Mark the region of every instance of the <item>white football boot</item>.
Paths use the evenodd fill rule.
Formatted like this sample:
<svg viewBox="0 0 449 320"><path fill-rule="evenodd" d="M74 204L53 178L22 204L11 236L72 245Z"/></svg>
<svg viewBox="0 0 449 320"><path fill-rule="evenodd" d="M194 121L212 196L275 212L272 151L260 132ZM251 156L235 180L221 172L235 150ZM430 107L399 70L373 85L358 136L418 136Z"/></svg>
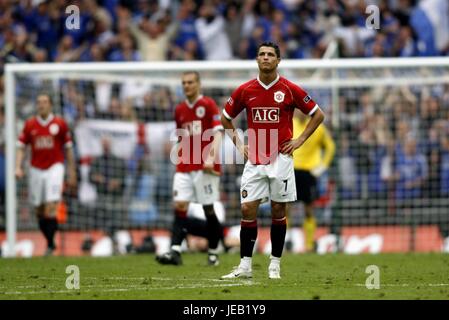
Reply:
<svg viewBox="0 0 449 320"><path fill-rule="evenodd" d="M268 273L269 279L279 279L281 278L280 273L280 260L279 258L271 257L271 261L268 269Z"/></svg>
<svg viewBox="0 0 449 320"><path fill-rule="evenodd" d="M244 268L239 265L240 266L234 267L234 268L232 272L221 277L221 279L227 279L246 278L252 278L252 270L249 268Z"/></svg>
<svg viewBox="0 0 449 320"><path fill-rule="evenodd" d="M232 272L228 274L221 277L221 279L226 279L247 278L252 278L252 261L251 257L243 257L240 262L239 266L235 267L234 268Z"/></svg>

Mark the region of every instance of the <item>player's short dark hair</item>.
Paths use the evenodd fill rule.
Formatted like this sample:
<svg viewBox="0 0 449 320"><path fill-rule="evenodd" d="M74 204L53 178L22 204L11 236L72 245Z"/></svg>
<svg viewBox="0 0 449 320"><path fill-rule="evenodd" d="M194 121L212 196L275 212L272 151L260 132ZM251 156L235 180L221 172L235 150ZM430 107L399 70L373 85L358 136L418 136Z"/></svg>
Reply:
<svg viewBox="0 0 449 320"><path fill-rule="evenodd" d="M280 50L279 46L275 43L270 41L267 41L260 43L257 49L257 53L259 53L260 48L263 47L270 47L274 48L277 58L279 58L281 57Z"/></svg>
<svg viewBox="0 0 449 320"><path fill-rule="evenodd" d="M183 72L183 76L189 74L193 74L195 75L198 82L200 82L200 75L198 71L190 70L189 71L185 71Z"/></svg>
<svg viewBox="0 0 449 320"><path fill-rule="evenodd" d="M42 96L46 96L49 100L50 104L53 105L53 100L51 95L47 92L40 92L36 97L36 101L38 97Z"/></svg>

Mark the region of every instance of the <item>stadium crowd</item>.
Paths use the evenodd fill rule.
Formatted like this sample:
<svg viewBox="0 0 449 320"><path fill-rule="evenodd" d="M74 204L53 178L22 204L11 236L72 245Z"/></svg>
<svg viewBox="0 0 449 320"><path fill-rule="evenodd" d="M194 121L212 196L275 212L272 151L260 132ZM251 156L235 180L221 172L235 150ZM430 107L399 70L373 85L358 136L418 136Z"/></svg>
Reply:
<svg viewBox="0 0 449 320"><path fill-rule="evenodd" d="M396 199L439 198L448 198L449 191L449 85L425 87L421 90L415 90L411 87L382 88L380 92L362 90L345 93L341 119L343 126L341 131L340 168L342 187L342 196L347 199L355 197L385 198L389 194L395 195ZM359 139L351 138L355 134Z"/></svg>
<svg viewBox="0 0 449 320"><path fill-rule="evenodd" d="M269 39L279 43L284 59L321 58L332 39L339 41L339 57L389 57L438 56L449 55L449 13L442 11L448 2L437 0L355 1L349 0L305 1L299 0L223 1L163 0L157 1L83 0L70 2L80 8L80 29L69 30L66 25L66 1L0 1L0 70L3 71L3 64L13 62L57 62L198 60L254 59L257 43ZM375 90L346 89L341 92L340 105L342 126L337 139L339 166L330 171L330 180L339 183L339 193L342 199L387 199L393 195L395 199L428 198L448 198L449 192L449 85L445 86L383 88L382 93ZM130 83L108 86L103 84L84 81L68 80L61 83L60 104L62 113L72 128L82 119L109 119L138 122L171 121L179 96L165 86L146 88ZM234 209L227 218L238 217L239 197L236 180L242 169L234 166L224 166L223 195L227 207ZM159 206L169 206L171 187L166 178L167 170L152 169L156 183L154 196ZM365 8L370 3L380 7L380 29L367 29ZM17 100L20 105L18 116L24 119L33 113L32 105L33 97L23 94ZM139 149L137 158L132 158L128 165L133 174L152 171L142 164L146 152ZM0 133L0 193L3 197L4 183L4 134ZM0 76L0 129L4 127L3 108L3 78ZM221 107L230 92L215 91L210 93ZM427 17L441 14L440 23L436 24ZM326 96L328 92L315 95ZM330 191L323 188L323 194Z"/></svg>
<svg viewBox="0 0 449 320"><path fill-rule="evenodd" d="M284 58L321 58L331 40L336 39L341 43L340 57L432 56L449 54L449 19L445 0L337 0L315 1L293 0L247 0L243 1L221 0L137 0L81 0L69 2L80 9L79 28L72 29L66 22L68 16L65 12L68 2L59 0L51 1L0 1L0 62L69 62L112 61L205 60L254 59L257 43L270 39L279 44ZM376 4L380 11L379 29L366 28L366 20L371 12L365 13L368 4Z"/></svg>

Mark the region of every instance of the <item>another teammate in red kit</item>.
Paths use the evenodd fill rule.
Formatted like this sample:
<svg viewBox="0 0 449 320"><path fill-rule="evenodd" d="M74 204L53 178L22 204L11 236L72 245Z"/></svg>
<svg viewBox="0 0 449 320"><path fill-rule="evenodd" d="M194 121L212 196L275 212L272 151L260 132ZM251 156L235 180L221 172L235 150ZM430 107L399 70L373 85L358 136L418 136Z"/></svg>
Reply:
<svg viewBox="0 0 449 320"><path fill-rule="evenodd" d="M181 244L186 235L186 225L187 213L190 201L202 204L206 217L208 232L209 249L208 254L208 264L213 265L219 265L217 248L222 232L222 227L214 211L213 203L219 200L219 185L220 165L218 161L218 151L223 129L220 119L220 111L213 99L200 94L200 75L194 71L184 72L182 79L182 84L186 100L177 106L175 112L175 118L178 137L180 138L177 147L177 156L171 160L176 161L177 165L173 183L173 191L175 207L175 217L172 230L171 251L157 257L157 261L163 264L169 264L178 265L182 264L181 254Z"/></svg>
<svg viewBox="0 0 449 320"><path fill-rule="evenodd" d="M277 69L280 59L280 49L275 43L265 42L258 47L257 61L259 69L259 74L257 78L247 82L236 89L228 100L222 115L222 124L236 146L244 155L246 162L241 182L241 208L242 214L240 238L240 246L241 256L240 265L222 279L243 278L252 277L252 255L255 242L257 238L257 211L262 200L271 199L272 224L271 231L272 254L268 272L269 279L280 279L280 260L284 246L286 230L286 217L287 203L296 201L296 188L292 154L294 150L298 149L315 130L324 119L324 115L320 108L303 89L278 74ZM242 110L246 110L248 125L248 145L244 145L238 136L232 121ZM295 108L312 117L307 126L298 139L293 139L293 124L292 119Z"/></svg>
<svg viewBox="0 0 449 320"><path fill-rule="evenodd" d="M29 172L29 191L31 198L31 202L34 207L39 223L39 227L47 241L47 248L46 255L51 255L55 249L54 236L57 230L56 210L57 206L61 199L63 189L64 171L64 161L67 156L68 171L68 185L72 188L76 188L77 180L75 162L72 146L72 141L69 129L63 118L56 116L52 113L52 102L49 94L39 94L36 101L37 107L37 115L31 118L26 121L23 130L18 139L18 146L16 158L16 177L20 179L24 176L24 172L22 168L22 163L25 156L25 146L31 145L31 166Z"/></svg>

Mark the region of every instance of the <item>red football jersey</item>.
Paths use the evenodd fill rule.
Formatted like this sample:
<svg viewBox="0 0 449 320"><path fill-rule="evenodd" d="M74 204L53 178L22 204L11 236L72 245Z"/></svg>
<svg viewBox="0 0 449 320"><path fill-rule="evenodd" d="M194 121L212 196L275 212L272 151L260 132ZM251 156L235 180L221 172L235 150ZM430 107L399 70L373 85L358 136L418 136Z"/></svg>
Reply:
<svg viewBox="0 0 449 320"><path fill-rule="evenodd" d="M218 107L213 99L200 95L192 105L187 100L177 105L175 112L176 129L183 129L182 139L178 145L178 150L179 162L176 169L177 172L189 172L203 169L203 165L209 150L212 145L213 136L216 131L223 129L220 119L221 115ZM219 173L221 169L220 164L216 162L213 169Z"/></svg>
<svg viewBox="0 0 449 320"><path fill-rule="evenodd" d="M72 143L71 135L65 120L60 117L55 116L52 114L45 120L44 120L38 116L33 117L26 121L22 132L19 137L18 142L23 145L31 144L31 166L40 169L46 169L57 163L64 163L64 147L69 147Z"/></svg>
<svg viewBox="0 0 449 320"><path fill-rule="evenodd" d="M294 109L297 108L306 114L310 115L314 113L318 107L314 100L302 88L279 75L271 84L266 85L257 78L247 82L236 89L228 100L223 111L224 116L229 120L235 118L246 107L248 126L248 137L249 161L254 164L267 164L272 162L276 157L283 143L292 139L293 131L293 125L292 121Z"/></svg>

